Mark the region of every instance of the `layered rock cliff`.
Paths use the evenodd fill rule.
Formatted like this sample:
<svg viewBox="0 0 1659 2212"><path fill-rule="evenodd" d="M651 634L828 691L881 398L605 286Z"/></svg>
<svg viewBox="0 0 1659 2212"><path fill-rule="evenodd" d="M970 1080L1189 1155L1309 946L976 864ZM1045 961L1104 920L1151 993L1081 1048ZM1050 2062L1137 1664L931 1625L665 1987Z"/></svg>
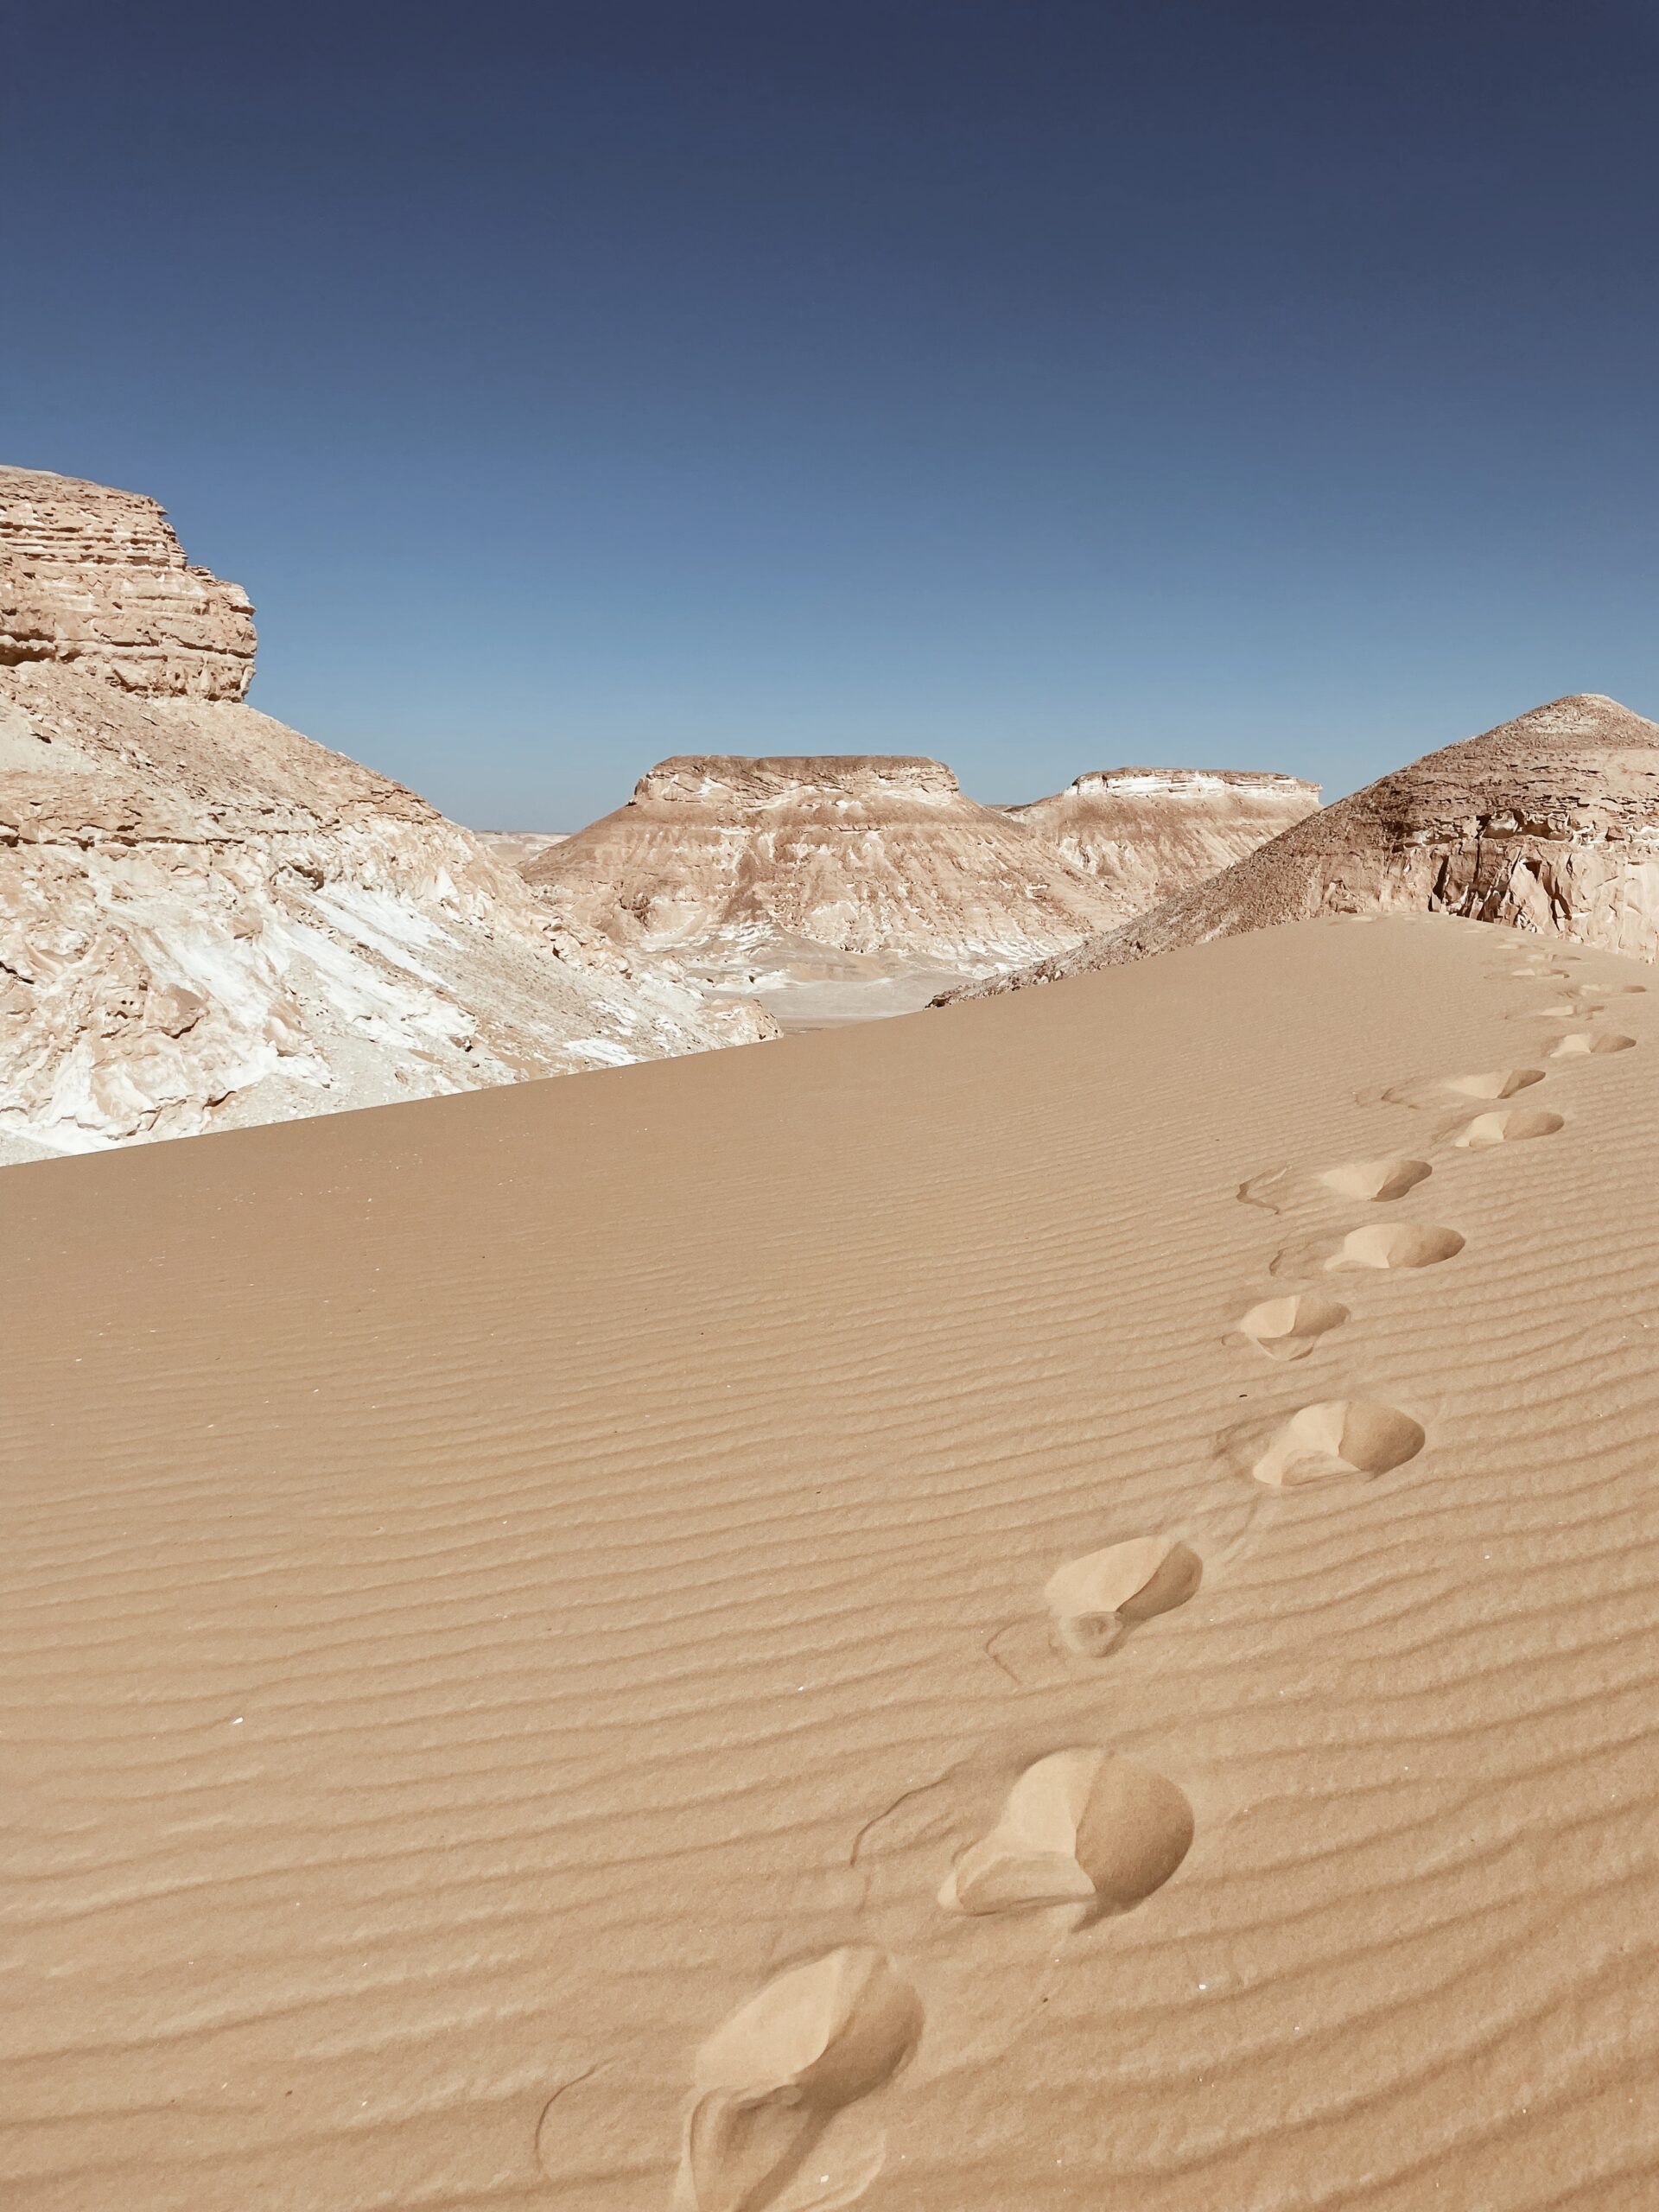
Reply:
<svg viewBox="0 0 1659 2212"><path fill-rule="evenodd" d="M1169 898L1112 933L980 987L1002 990L1140 958L1214 938L1326 914L1434 911L1563 937L1647 959L1659 958L1659 726L1599 694L1557 700L1478 736L1433 753L1298 823L1214 878Z"/></svg>
<svg viewBox="0 0 1659 2212"><path fill-rule="evenodd" d="M1116 917L1109 898L1027 826L964 797L950 769L930 759L887 756L772 757L689 756L664 760L641 779L626 805L527 862L524 878L559 912L674 972L715 988L755 989L767 1002L874 983L887 990L910 984L917 1004L953 976L980 975L1079 941Z"/></svg>
<svg viewBox="0 0 1659 2212"><path fill-rule="evenodd" d="M410 792L241 704L254 654L251 610L238 588L189 567L155 502L64 478L0 471L0 1156L82 1149L690 1051L772 1033L758 1008L708 1009L692 992L635 969L613 943L552 914L474 840Z"/></svg>
<svg viewBox="0 0 1659 2212"><path fill-rule="evenodd" d="M1116 925L1170 885L1211 873L1316 803L1316 788L1274 775L1124 770L1084 778L1059 797L1017 808L984 807L964 796L950 768L925 757L857 756L685 756L665 760L642 779L625 807L523 863L526 879L558 912L709 991L750 990L791 1027L907 1010L966 977L986 976L1076 946Z"/></svg>
<svg viewBox="0 0 1659 2212"><path fill-rule="evenodd" d="M251 606L241 588L188 564L160 505L149 498L42 472L0 467L0 666L46 662L101 676L124 690L148 696L240 700L251 679L256 645Z"/></svg>
<svg viewBox="0 0 1659 2212"><path fill-rule="evenodd" d="M1219 871L1319 808L1319 785L1283 774L1262 772L1123 767L1085 773L1056 796L1007 809L1012 817L1030 827L1116 899L1122 920Z"/></svg>

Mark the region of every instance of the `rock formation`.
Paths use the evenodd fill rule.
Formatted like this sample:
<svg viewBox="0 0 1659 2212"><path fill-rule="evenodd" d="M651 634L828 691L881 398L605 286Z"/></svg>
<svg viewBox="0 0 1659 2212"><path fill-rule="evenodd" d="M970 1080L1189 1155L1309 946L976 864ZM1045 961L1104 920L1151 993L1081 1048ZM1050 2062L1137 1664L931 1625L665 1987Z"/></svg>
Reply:
<svg viewBox="0 0 1659 2212"><path fill-rule="evenodd" d="M475 840L412 794L240 703L253 670L252 611L241 590L188 565L159 506L133 495L37 472L0 469L0 1157L24 1157L461 1089L693 1050L772 1033L758 1008L710 1009L683 988L636 973L614 944L553 916Z"/></svg>
<svg viewBox="0 0 1659 2212"><path fill-rule="evenodd" d="M103 677L124 690L146 696L240 700L251 678L255 646L251 605L240 588L188 565L160 505L149 498L41 472L0 468L0 665L51 663Z"/></svg>
<svg viewBox="0 0 1659 2212"><path fill-rule="evenodd" d="M1212 871L1313 804L1314 788L1285 778L1132 770L1084 779L1059 798L1012 810L980 805L963 795L950 769L927 758L880 756L775 757L690 756L666 760L641 779L625 807L524 863L526 880L561 913L712 993L751 992L793 1027L918 1007L944 987L1069 949L1115 925L1163 887Z"/></svg>
<svg viewBox="0 0 1659 2212"><path fill-rule="evenodd" d="M1055 796L1007 810L1014 818L1026 823L1115 898L1123 920L1225 868L1319 808L1319 785L1287 775L1258 772L1124 767L1086 773Z"/></svg>
<svg viewBox="0 0 1659 2212"><path fill-rule="evenodd" d="M1214 878L1175 894L1125 925L1071 952L979 986L980 990L1014 988L1243 931L1326 914L1433 911L1556 935L1650 960L1659 956L1659 727L1599 694L1561 698L1478 736L1433 753L1294 826Z"/></svg>

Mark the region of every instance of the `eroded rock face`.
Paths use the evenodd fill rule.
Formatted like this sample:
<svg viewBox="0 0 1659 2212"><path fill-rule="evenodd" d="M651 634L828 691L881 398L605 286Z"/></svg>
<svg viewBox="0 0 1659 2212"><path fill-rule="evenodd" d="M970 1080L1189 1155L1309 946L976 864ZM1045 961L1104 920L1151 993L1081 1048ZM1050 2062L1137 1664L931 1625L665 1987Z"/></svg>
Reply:
<svg viewBox="0 0 1659 2212"><path fill-rule="evenodd" d="M0 467L0 666L42 662L82 668L137 694L240 700L251 679L256 646L251 604L240 588L188 564L159 504L149 498L45 472Z"/></svg>
<svg viewBox="0 0 1659 2212"><path fill-rule="evenodd" d="M0 1149L71 1151L657 1057L772 1033L754 1007L709 1010L690 991L634 969L615 945L551 914L474 839L412 794L240 703L252 654L252 628L240 593L187 568L154 502L53 478L51 558L0 543L0 603L8 611L0 663ZM148 599L129 588L133 575L187 579ZM88 517L85 561L75 560L72 522Z"/></svg>
<svg viewBox="0 0 1659 2212"><path fill-rule="evenodd" d="M914 1007L964 978L990 976L1079 944L1134 913L1164 886L1211 872L1314 803L1314 789L1287 778L1176 771L1120 771L1084 778L1059 797L1018 808L983 807L963 795L950 769L931 759L902 756L686 757L667 760L645 776L624 808L524 864L526 879L556 910L704 989L751 991L791 1027Z"/></svg>
<svg viewBox="0 0 1659 2212"><path fill-rule="evenodd" d="M1432 753L1297 824L1210 880L1171 897L1118 930L1072 951L982 986L1007 989L1133 960L1218 937L1327 914L1433 911L1541 931L1651 960L1659 956L1659 726L1599 694L1561 698L1474 738Z"/></svg>
<svg viewBox="0 0 1659 2212"><path fill-rule="evenodd" d="M872 756L766 758L709 756L666 760L641 779L627 805L541 855L525 871L532 885L557 893L572 914L646 950L683 953L728 941L798 937L845 952L879 953L896 947L977 969L1078 938L1106 910L1094 887L1025 828L964 797L948 767L929 759Z"/></svg>
<svg viewBox="0 0 1659 2212"><path fill-rule="evenodd" d="M1007 810L1013 817L1027 824L1118 901L1123 920L1220 871L1319 808L1319 786L1287 775L1258 772L1124 767L1086 773L1055 796Z"/></svg>
<svg viewBox="0 0 1659 2212"><path fill-rule="evenodd" d="M775 757L697 756L666 760L640 780L628 804L530 861L524 877L556 911L706 988L755 990L770 1003L818 991L890 989L919 1004L942 984L1077 943L1116 915L1111 899L1024 824L964 797L950 769L929 759L882 756Z"/></svg>

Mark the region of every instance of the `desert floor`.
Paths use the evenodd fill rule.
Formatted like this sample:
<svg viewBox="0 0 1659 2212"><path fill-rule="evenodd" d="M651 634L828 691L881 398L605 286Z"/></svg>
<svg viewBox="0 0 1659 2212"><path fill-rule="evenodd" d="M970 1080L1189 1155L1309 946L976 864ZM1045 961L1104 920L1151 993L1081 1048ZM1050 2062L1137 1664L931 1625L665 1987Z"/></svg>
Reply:
<svg viewBox="0 0 1659 2212"><path fill-rule="evenodd" d="M0 2179L13 2212L461 2212L461 2208L918 2212L1633 2208L1659 2202L1659 1384L1658 978L1640 964L1466 923L1407 919L1300 925L946 1011L683 1060L11 1170L0 1178L6 1421L0 1644L6 1726ZM1096 1837L1132 1909L950 1910L938 1894L1026 1770L1060 1750L1120 1752L1172 1785ZM1136 1536L1179 1537L1203 1562L1198 1590L1093 1659L1064 1648L1043 1599L1058 1567ZM1299 1296L1303 1323L1347 1316L1274 1358L1236 1324ZM733 2022L773 1975L846 1947L855 1954ZM1014 1890L1077 1869L1012 1852ZM762 2094L823 2047L797 2102ZM1635 1043L1555 1056L1561 1038Z"/></svg>

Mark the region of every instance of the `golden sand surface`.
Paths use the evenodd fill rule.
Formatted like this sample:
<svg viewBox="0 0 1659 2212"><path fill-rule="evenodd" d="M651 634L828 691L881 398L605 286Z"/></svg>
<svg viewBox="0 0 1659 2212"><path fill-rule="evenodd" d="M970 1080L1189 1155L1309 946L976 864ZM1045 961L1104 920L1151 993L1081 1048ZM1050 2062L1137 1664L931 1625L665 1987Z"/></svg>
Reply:
<svg viewBox="0 0 1659 2212"><path fill-rule="evenodd" d="M1471 922L1300 923L944 1011L715 1054L25 1167L0 1175L5 1425L0 1607L6 1847L0 1869L0 2194L14 2212L1540 2212L1659 2202L1659 1217L1654 995L1643 964Z"/></svg>

